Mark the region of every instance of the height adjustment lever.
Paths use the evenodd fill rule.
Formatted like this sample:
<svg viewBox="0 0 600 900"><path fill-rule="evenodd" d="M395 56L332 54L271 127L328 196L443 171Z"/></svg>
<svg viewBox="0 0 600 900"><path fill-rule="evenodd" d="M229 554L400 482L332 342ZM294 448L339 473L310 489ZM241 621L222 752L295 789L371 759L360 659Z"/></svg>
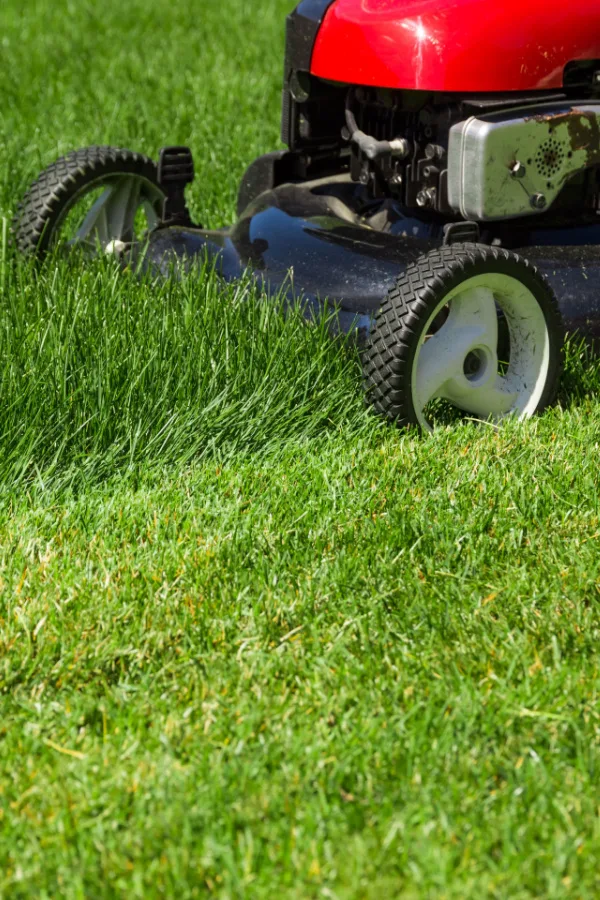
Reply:
<svg viewBox="0 0 600 900"><path fill-rule="evenodd" d="M195 173L192 154L189 147L181 146L167 146L160 150L158 166L158 182L165 193L165 199L162 225L171 225L192 226L192 221L185 200L185 189L187 185L193 182Z"/></svg>

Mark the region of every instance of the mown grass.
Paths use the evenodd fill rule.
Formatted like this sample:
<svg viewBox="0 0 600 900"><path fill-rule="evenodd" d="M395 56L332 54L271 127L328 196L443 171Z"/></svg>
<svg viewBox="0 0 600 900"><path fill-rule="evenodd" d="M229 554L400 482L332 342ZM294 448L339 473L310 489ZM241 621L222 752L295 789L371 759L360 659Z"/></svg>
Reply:
<svg viewBox="0 0 600 900"><path fill-rule="evenodd" d="M163 286L118 272L108 262L85 268L55 261L36 272L5 250L0 275L0 895L8 897L594 897L598 895L600 722L598 665L600 364L572 342L558 405L535 421L498 428L467 423L421 438L392 431L364 410L356 349L260 298L247 285L222 290L212 274ZM236 183L249 158L276 145L283 17L291 3L251 6L238 0L178 4L34 2L26 7L7 0L0 11L0 215L9 218L24 183L59 152L88 143L115 143L154 153L163 142L189 142L196 152L195 212L212 226L232 218Z"/></svg>

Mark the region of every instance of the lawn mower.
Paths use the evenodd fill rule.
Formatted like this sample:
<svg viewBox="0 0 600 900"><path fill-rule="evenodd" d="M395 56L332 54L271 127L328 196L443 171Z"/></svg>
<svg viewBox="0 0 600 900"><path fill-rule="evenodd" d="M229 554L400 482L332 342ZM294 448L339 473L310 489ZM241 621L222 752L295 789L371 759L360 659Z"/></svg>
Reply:
<svg viewBox="0 0 600 900"><path fill-rule="evenodd" d="M286 147L254 160L243 176L238 197L238 222L228 229L206 230L191 221L184 194L195 175L190 149L172 145L161 150L158 165L138 153L106 146L73 151L46 169L28 191L17 213L14 229L18 249L41 256L62 241L69 250L113 255L171 277L175 268L209 258L225 280L238 279L249 271L269 296L284 294L302 304L310 315L332 312L336 328L359 335L367 398L379 412L401 426L431 427L441 402L479 419L527 418L553 401L559 380L565 331L600 336L600 0L529 0L334 0L302 0L287 20L281 139Z"/></svg>

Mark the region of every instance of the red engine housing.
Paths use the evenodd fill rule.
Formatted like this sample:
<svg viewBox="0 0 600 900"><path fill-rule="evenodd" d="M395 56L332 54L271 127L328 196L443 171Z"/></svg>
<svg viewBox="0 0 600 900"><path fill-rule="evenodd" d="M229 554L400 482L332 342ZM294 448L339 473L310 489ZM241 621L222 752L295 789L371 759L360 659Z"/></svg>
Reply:
<svg viewBox="0 0 600 900"><path fill-rule="evenodd" d="M470 93L562 89L565 65L576 60L600 60L600 0L439 0L335 0L327 11L318 33L311 60L311 72L321 78L338 82L398 89Z"/></svg>

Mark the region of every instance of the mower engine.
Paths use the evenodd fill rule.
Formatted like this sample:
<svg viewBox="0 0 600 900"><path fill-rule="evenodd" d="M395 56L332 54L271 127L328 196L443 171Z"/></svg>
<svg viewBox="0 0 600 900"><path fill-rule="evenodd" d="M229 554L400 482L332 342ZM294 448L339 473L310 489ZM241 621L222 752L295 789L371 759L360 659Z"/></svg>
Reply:
<svg viewBox="0 0 600 900"><path fill-rule="evenodd" d="M550 219L562 223L570 213L578 225L586 214L591 220L597 215L599 195L600 131L600 96L596 104L591 98L566 111L564 101L547 101L542 97L531 100L466 100L454 102L433 96L424 98L417 93L358 89L350 89L346 132L350 141L350 171L353 180L367 186L373 199L389 195L407 209L432 211L450 219L460 217L486 223L550 212ZM418 111L409 107L420 104Z"/></svg>
<svg viewBox="0 0 600 900"><path fill-rule="evenodd" d="M288 20L282 138L298 158L299 169L339 166L347 153L351 180L365 186L371 199L391 198L406 210L433 213L448 221L460 219L486 223L541 215L545 226L595 222L600 204L600 60L577 58L588 42L588 27L595 26L600 57L600 10L596 12L583 0L578 11L568 10L569 22L576 18L579 42L542 55L544 67L540 68L539 49L529 52L526 40L540 22L552 21L553 43L564 33L564 6L558 18L546 3L534 3L523 28L523 8L515 20L516 3L503 3L500 8L473 0L451 0L422 16L413 13L431 8L429 3L344 0L304 0ZM353 56L357 44L366 42L365 30L372 41L369 56L379 51L390 59L389 34L401 35L392 55L393 69L379 64L368 73L364 58ZM505 34L518 32L517 20L523 29L520 52L499 55ZM470 42L472 57L485 63L485 78L479 68L471 75L473 58L461 65ZM341 85L341 78L352 75L364 83ZM480 34L494 34L488 54ZM487 79L490 89L483 93L479 86ZM460 52L453 47L460 34ZM362 40L355 32L362 27Z"/></svg>

